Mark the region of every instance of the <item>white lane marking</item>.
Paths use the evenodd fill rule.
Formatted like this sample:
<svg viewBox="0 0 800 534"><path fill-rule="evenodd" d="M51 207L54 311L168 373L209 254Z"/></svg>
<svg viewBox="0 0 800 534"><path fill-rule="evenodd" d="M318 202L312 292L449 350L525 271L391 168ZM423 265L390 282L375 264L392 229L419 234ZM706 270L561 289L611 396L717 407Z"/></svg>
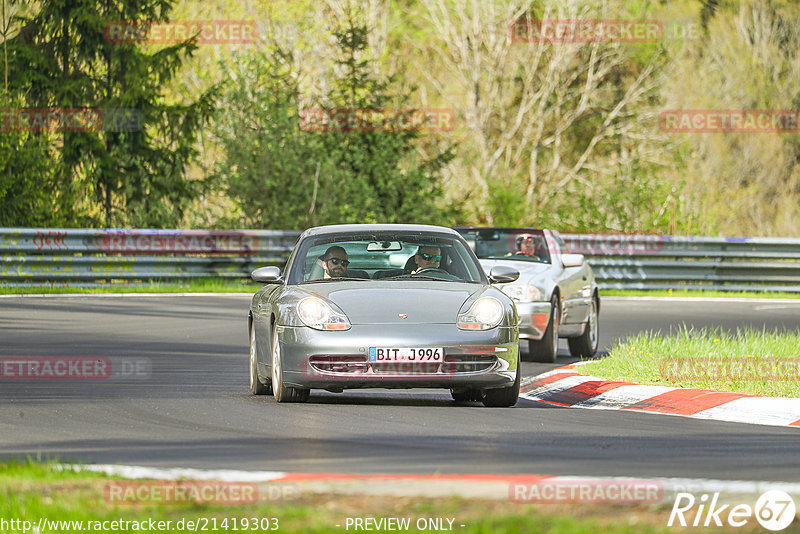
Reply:
<svg viewBox="0 0 800 534"><path fill-rule="evenodd" d="M98 293L94 294L90 293L59 293L37 294L8 294L0 295L0 298L112 298L123 297L130 298L145 297L149 298L154 297L189 297L193 296L204 297L220 296L227 297L245 296L252 297L259 288L254 288L253 293L239 292L216 293L212 292L174 293Z"/></svg>
<svg viewBox="0 0 800 534"><path fill-rule="evenodd" d="M275 471L210 470L186 468L159 468L139 466L94 464L80 465L63 464L58 467L63 468L101 473L135 479L176 480L180 479L211 480L238 482L267 482L285 477L287 473Z"/></svg>
<svg viewBox="0 0 800 534"><path fill-rule="evenodd" d="M789 305L780 305L774 304L776 305L770 305L758 306L754 307L755 312L756 311L773 310L778 310L793 309L793 306Z"/></svg>
<svg viewBox="0 0 800 534"><path fill-rule="evenodd" d="M615 301L619 302L632 301L647 301L670 302L687 302L691 303L704 302L724 302L747 303L764 303L777 304L800 305L800 299L787 298L785 299L752 297L754 298L712 297L677 297L633 296L626 297L616 296L608 296L604 297L601 293L601 301Z"/></svg>

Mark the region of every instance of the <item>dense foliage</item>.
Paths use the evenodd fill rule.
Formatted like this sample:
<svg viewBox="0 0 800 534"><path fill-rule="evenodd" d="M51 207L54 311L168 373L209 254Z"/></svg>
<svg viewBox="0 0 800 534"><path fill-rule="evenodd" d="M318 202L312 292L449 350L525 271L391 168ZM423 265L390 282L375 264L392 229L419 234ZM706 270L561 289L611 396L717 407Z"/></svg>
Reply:
<svg viewBox="0 0 800 534"><path fill-rule="evenodd" d="M322 224L357 222L403 222L436 223L448 220L448 214L458 211L441 205L442 192L438 174L453 156L448 150L429 158L421 158L416 152L415 143L421 136L418 130L376 131L369 127L351 130L316 131L302 115L302 95L290 54L277 49L270 54L257 50L236 57L216 123L216 133L224 154L215 172L228 193L240 206L237 216L228 215L227 223L234 226L274 228L300 228ZM323 96L321 106L308 110L379 110L404 106L406 96L391 94L391 81L378 79L372 74L367 54L366 27L355 24L351 19L334 33L338 49L333 62L342 68L329 93Z"/></svg>
<svg viewBox="0 0 800 534"><path fill-rule="evenodd" d="M28 2L0 0L3 4L4 108L86 108L136 110L143 127L90 132L0 131L0 226L133 226L246 227L299 229L318 224L356 221L462 223L547 226L574 231L800 236L800 158L796 131L756 133L673 133L658 126L662 110L796 110L800 88L800 34L796 27L800 6L792 0L335 0L255 0L245 5L228 1L125 0ZM189 41L167 46L109 43L102 31L110 20L164 20L252 19L259 27L259 39L252 45L205 45ZM310 131L302 127L305 109L443 108L452 111L456 126L454 131ZM657 39L643 42L589 42L567 43L511 39L513 21L549 20L656 20L662 29Z"/></svg>
<svg viewBox="0 0 800 534"><path fill-rule="evenodd" d="M80 110L99 119L84 128L61 127L60 123L49 131L14 131L13 126L0 134L5 180L10 183L4 194L0 193L0 225L129 226L175 226L181 224L184 210L203 182L189 180L186 169L195 153L196 132L211 114L212 95L207 91L187 103L167 104L162 89L196 46L188 41L150 52L138 44L117 42L103 33L112 21L168 21L171 4L169 0L60 1L44 2L28 15L18 15L12 20L19 26L17 34L7 42L8 65L4 107L21 114L33 109Z"/></svg>

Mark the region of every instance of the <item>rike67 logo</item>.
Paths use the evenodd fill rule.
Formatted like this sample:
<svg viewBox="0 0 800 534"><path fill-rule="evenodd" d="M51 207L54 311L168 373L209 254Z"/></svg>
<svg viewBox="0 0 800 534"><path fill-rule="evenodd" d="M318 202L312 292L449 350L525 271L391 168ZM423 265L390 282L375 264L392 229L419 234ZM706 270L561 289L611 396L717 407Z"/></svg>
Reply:
<svg viewBox="0 0 800 534"><path fill-rule="evenodd" d="M693 494L681 492L677 494L668 522L668 526L719 527L727 526L734 527L741 527L752 524L753 517L764 528L771 531L779 531L788 527L795 518L796 512L795 504L791 496L782 490L771 490L762 494L757 500L754 507L747 504L720 504L718 491L712 495L703 494L697 499Z"/></svg>

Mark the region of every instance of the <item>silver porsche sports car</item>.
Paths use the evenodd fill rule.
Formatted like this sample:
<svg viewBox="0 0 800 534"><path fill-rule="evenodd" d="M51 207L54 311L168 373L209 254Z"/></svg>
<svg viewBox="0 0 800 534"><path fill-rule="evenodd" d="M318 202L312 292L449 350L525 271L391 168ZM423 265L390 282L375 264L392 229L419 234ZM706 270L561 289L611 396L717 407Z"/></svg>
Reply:
<svg viewBox="0 0 800 534"><path fill-rule="evenodd" d="M252 298L248 322L250 341L250 385L253 395L273 394L277 402L305 402L313 387L339 393L348 388L447 388L455 401L482 401L485 406L513 406L517 402L520 384L518 318L513 300L491 284L514 282L520 273L513 267L499 265L485 274L473 251L456 231L444 227L416 225L364 225L325 226L305 230L290 255L284 272L273 266L256 269L250 277L265 285Z"/></svg>
<svg viewBox="0 0 800 534"><path fill-rule="evenodd" d="M556 362L558 338L567 338L570 352L574 357L593 357L598 350L600 300L598 287L591 268L581 254L569 254L565 243L557 232L549 230L485 227L456 227L457 231L463 236L477 255L484 270L489 271L503 264L521 272L518 280L497 286L514 300L520 317L520 338L529 341L529 358L541 362Z"/></svg>

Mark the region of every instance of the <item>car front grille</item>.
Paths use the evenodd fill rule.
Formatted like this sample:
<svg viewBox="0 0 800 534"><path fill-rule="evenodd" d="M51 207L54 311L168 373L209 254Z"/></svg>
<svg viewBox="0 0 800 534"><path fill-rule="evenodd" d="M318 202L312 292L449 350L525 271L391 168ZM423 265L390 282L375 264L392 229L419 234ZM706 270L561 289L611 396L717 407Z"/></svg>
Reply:
<svg viewBox="0 0 800 534"><path fill-rule="evenodd" d="M309 364L313 370L326 374L347 375L364 374L368 375L405 376L409 375L426 376L466 374L486 372L494 368L497 363L497 357L493 354L473 354L464 352L457 354L446 354L443 362L426 362L422 363L402 362L393 362L369 363L366 355L317 355L309 358Z"/></svg>

